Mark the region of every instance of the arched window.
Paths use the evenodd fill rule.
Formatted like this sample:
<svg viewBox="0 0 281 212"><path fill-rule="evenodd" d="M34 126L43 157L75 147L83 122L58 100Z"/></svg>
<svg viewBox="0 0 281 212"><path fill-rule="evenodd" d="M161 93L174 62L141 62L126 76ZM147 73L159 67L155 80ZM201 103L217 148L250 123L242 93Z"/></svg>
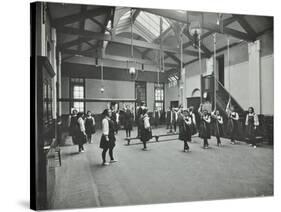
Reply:
<svg viewBox="0 0 281 212"><path fill-rule="evenodd" d="M194 97L200 97L200 89L199 88L195 88L192 92L191 96Z"/></svg>

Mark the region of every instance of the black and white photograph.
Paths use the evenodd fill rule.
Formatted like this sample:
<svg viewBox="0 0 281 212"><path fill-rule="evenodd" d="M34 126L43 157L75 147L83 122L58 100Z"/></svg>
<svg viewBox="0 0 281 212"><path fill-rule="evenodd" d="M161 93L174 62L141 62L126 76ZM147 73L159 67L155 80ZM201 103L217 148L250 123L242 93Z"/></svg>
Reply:
<svg viewBox="0 0 281 212"><path fill-rule="evenodd" d="M129 6L89 4L67 3L63 2L30 2L30 133L30 207L34 210L49 210L141 205L263 197L272 197L274 193L274 31L274 19L273 15L246 14L206 11L203 6L201 11L188 10L188 5L178 9L166 9L134 6L133 1Z"/></svg>

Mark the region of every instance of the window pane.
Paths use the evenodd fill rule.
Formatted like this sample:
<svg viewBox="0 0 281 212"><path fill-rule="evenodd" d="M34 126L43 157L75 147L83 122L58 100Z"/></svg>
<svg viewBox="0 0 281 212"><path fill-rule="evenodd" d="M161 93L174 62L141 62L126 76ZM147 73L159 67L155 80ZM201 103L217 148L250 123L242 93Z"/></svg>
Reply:
<svg viewBox="0 0 281 212"><path fill-rule="evenodd" d="M78 87L78 85L74 85L73 92L73 98L75 99L80 98L78 99L84 98L84 87L79 85Z"/></svg>
<svg viewBox="0 0 281 212"><path fill-rule="evenodd" d="M84 103L82 102L74 102L73 104L74 108L75 108L80 112L84 112Z"/></svg>

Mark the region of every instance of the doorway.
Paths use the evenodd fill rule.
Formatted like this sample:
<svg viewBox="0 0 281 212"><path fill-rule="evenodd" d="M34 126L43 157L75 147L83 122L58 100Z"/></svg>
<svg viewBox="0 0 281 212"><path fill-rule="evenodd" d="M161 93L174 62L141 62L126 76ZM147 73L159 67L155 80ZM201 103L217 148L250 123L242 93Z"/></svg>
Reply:
<svg viewBox="0 0 281 212"><path fill-rule="evenodd" d="M171 100L170 105L172 109L174 107L175 108L179 107L179 101L172 101Z"/></svg>

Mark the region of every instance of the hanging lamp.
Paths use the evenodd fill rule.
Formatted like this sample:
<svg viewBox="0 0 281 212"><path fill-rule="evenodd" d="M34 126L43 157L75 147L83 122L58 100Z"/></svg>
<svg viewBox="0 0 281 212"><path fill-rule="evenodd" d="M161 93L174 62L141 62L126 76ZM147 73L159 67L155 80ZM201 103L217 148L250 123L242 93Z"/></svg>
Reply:
<svg viewBox="0 0 281 212"><path fill-rule="evenodd" d="M129 70L129 74L130 74L132 78L136 75L136 62L134 61L133 42L133 12L131 8L131 14L130 18L131 26L131 61L130 65ZM133 64L132 66L131 64L132 62Z"/></svg>
<svg viewBox="0 0 281 212"><path fill-rule="evenodd" d="M202 19L200 22L199 18L195 18L197 19L191 21L189 24L189 32L190 34L193 38L194 42L193 46L196 48L198 48L200 37L202 33L201 21L202 23L203 21L203 15L201 14L199 15L195 15L197 16L201 16L201 20ZM188 22L190 20L187 14L187 18Z"/></svg>
<svg viewBox="0 0 281 212"><path fill-rule="evenodd" d="M104 79L103 73L104 75L103 70L103 49L102 49L101 64L101 88L100 89L101 93L104 93L105 89L104 90L104 86L103 77Z"/></svg>

